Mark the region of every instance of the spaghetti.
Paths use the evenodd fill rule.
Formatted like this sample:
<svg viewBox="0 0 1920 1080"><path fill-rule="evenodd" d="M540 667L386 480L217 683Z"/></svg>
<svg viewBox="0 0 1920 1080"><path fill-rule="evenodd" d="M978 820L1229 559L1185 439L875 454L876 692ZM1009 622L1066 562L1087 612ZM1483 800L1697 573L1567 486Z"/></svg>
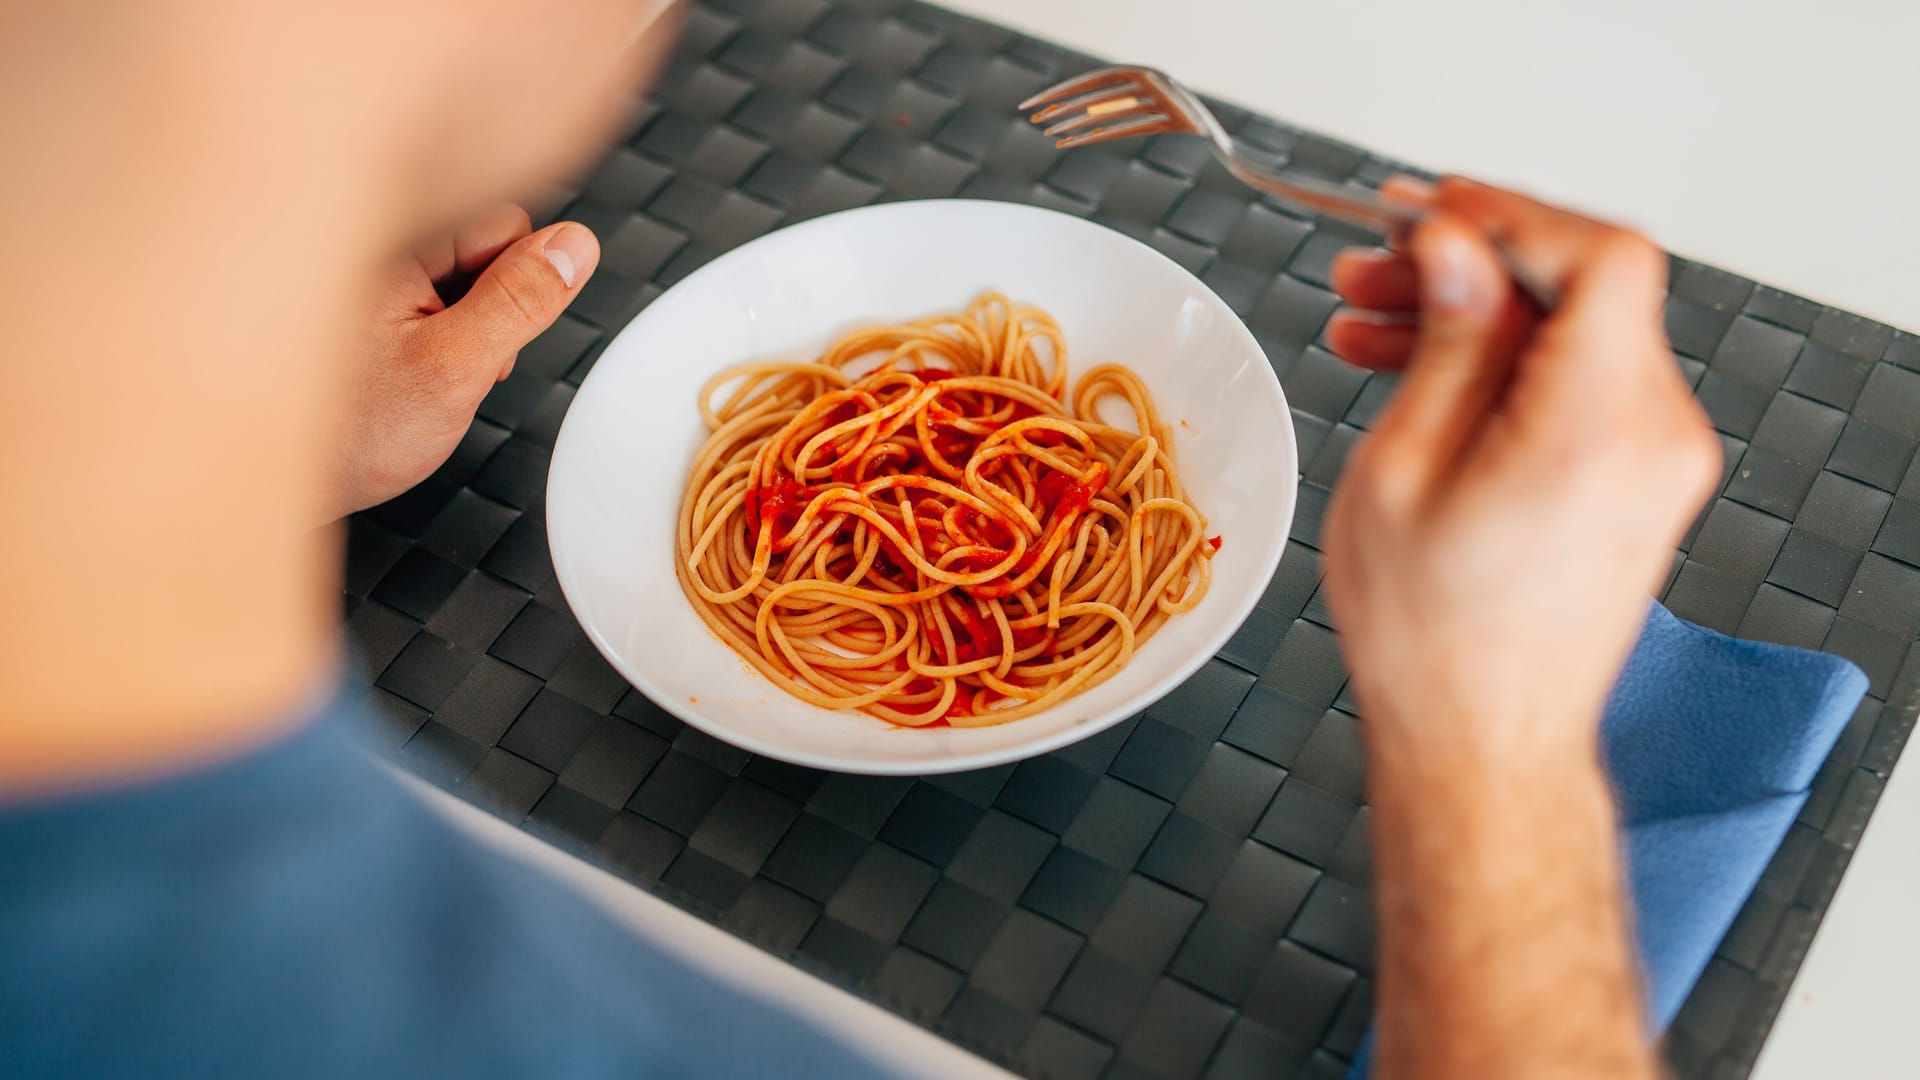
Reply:
<svg viewBox="0 0 1920 1080"><path fill-rule="evenodd" d="M1171 438L1141 380L1117 364L1090 368L1068 398L1066 347L1056 323L1044 312L988 293L960 313L854 330L812 361L747 363L723 371L703 387L700 404L710 435L695 457L678 521L675 562L683 590L710 628L773 682L814 705L860 710L898 725L986 726L1028 716L1110 678L1166 619L1197 606L1207 590L1217 538L1206 540L1206 520L1185 496L1171 457ZM1132 429L1099 420L1095 404L1111 399L1132 411Z"/></svg>

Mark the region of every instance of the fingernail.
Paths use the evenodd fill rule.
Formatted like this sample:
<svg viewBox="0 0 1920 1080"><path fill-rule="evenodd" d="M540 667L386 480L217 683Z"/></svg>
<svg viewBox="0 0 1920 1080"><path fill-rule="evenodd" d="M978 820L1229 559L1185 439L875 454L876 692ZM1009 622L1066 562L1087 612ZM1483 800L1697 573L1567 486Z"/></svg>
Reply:
<svg viewBox="0 0 1920 1080"><path fill-rule="evenodd" d="M548 238L543 247L543 253L567 286L572 287L585 271L590 270L597 256L597 242L588 228L575 224L568 224L558 229Z"/></svg>
<svg viewBox="0 0 1920 1080"><path fill-rule="evenodd" d="M1448 231L1437 237L1420 268L1420 276L1426 291L1426 302L1435 307L1447 310L1467 309L1473 303L1472 254L1464 237Z"/></svg>

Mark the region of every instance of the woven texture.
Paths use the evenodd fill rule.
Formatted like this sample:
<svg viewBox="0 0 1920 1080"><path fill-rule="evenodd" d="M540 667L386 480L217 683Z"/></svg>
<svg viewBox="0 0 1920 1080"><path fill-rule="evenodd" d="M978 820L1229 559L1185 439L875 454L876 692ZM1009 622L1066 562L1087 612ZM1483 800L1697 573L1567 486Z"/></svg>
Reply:
<svg viewBox="0 0 1920 1080"><path fill-rule="evenodd" d="M928 6L887 0L706 0L692 7L677 56L636 125L563 210L604 238L603 265L571 309L488 398L458 452L428 483L352 522L347 607L398 759L434 782L1020 1073L1034 1077L1339 1077L1369 1020L1374 959L1363 760L1333 628L1318 588L1320 519L1345 456L1391 392L1391 382L1343 365L1317 342L1331 310L1328 264L1353 235L1255 196L1215 166L1198 140L1172 138L1058 152L1013 112L1014 102L1096 61ZM784 224L872 201L959 195L1034 203L1085 216L1148 242L1203 278L1252 328L1287 389L1304 468L1292 541L1254 616L1189 683L1141 715L1072 748L1016 765L922 780L831 775L754 757L685 727L625 685L580 634L553 580L542 519L543 480L561 416L608 338L665 288L721 252ZM1865 668L1873 689L1816 783L1812 798L1675 1024L1667 1054L1679 1076L1739 1076L1749 1071L1920 704L1920 467L1920 338L1678 259L1666 318L1678 360L1723 435L1725 484L1676 557L1666 599L1677 615L1732 634L1839 652ZM1229 129L1303 174L1369 187L1401 167L1354 148L1216 103Z"/></svg>

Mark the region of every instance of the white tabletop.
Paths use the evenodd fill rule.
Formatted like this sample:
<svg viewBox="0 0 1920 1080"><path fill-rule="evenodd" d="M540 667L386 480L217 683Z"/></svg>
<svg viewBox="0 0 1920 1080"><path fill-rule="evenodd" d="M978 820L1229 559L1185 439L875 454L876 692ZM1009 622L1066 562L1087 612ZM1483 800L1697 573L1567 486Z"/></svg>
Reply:
<svg viewBox="0 0 1920 1080"><path fill-rule="evenodd" d="M1920 204L1908 191L1920 165L1920 142L1905 132L1902 111L1920 103L1920 68L1908 53L1920 33L1920 6L1894 0L1618 0L1574 6L1549 0L1354 0L1314 3L1226 0L1116 4L1108 0L949 0L951 6L1088 52L1159 66L1229 100L1428 168L1472 174L1639 226L1674 251L1910 329L1920 329ZM1902 1028L1920 1000L1909 973L1920 969L1920 934L1908 910L1920 878L1920 783L1906 767L1890 783L1763 1054L1756 1077L1775 1080L1821 1075L1888 1076L1908 1074ZM429 800L488 839L554 870L649 934L677 944L724 976L753 986L858 1039L911 1075L1000 1078L1008 1075L888 1012L827 985L462 803L429 792Z"/></svg>
<svg viewBox="0 0 1920 1080"><path fill-rule="evenodd" d="M1204 92L1425 168L1477 176L1639 227L1676 252L1905 328L1920 329L1920 203L1913 190L1920 153L1908 113L1920 107L1920 70L1911 48L1920 35L1920 5L1897 0L1629 0L1576 4L1546 0L1343 0L1318 3L1254 0L1113 3L1109 0L953 0L948 6L1099 56L1161 67Z"/></svg>

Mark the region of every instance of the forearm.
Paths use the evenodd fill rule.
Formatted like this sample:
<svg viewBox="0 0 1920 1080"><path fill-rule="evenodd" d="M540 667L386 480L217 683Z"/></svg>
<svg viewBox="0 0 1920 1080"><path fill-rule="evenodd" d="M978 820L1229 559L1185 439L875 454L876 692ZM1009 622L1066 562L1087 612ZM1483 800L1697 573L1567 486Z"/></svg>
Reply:
<svg viewBox="0 0 1920 1080"><path fill-rule="evenodd" d="M1526 761L1459 747L1435 748L1392 732L1407 727L1384 718L1368 733L1381 936L1378 1074L1384 1077L1648 1077L1657 1075L1642 1017L1622 888L1622 874L1611 796L1589 740L1530 751ZM1461 728L1441 715L1412 717L1413 729Z"/></svg>

